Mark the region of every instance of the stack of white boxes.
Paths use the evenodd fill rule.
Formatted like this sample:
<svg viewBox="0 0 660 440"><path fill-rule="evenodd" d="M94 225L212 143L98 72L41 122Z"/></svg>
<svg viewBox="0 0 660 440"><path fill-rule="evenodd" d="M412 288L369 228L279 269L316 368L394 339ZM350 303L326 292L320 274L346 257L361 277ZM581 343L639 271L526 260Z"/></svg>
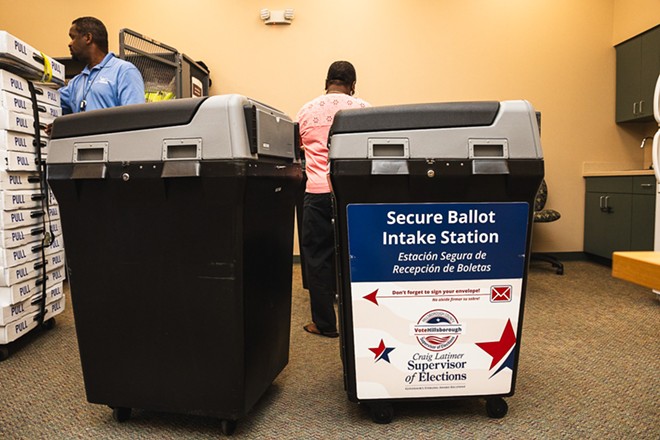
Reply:
<svg viewBox="0 0 660 440"><path fill-rule="evenodd" d="M65 276L63 241L58 206L49 189L40 187L45 181L40 175L39 169L46 171L38 162L32 103L28 80L16 73L20 72L21 60L15 61L25 52L30 52L31 48L5 32L0 32L0 58L0 348L27 333L38 325L42 293L45 289L46 301L44 323L63 311L65 305L63 283ZM40 83L35 85L39 115L41 158L44 162L48 151L46 133L42 129L61 113L59 92ZM9 56L13 73L3 69L3 56ZM33 69L26 69L25 76L34 78ZM46 275L46 288L43 289L44 271ZM16 54L12 54L12 38Z"/></svg>

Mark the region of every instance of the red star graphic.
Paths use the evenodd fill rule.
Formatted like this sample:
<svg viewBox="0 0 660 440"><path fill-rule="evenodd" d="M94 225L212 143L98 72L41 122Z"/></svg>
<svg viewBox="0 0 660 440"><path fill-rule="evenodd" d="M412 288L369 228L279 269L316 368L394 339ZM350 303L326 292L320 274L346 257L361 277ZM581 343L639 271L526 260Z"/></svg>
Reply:
<svg viewBox="0 0 660 440"><path fill-rule="evenodd" d="M510 319L509 319L501 336L499 341L475 343L483 350L493 357L489 370L492 369L510 350L516 344L516 339Z"/></svg>
<svg viewBox="0 0 660 440"><path fill-rule="evenodd" d="M372 302L377 305L379 305L378 304L376 296L377 296L378 289L376 289L376 290L363 297L363 298L368 300Z"/></svg>
<svg viewBox="0 0 660 440"><path fill-rule="evenodd" d="M394 347L386 347L384 343L383 339L381 339L379 346L375 348L369 348L375 355L375 361L382 359L389 363L390 362L389 357L389 353L395 349Z"/></svg>
<svg viewBox="0 0 660 440"><path fill-rule="evenodd" d="M369 348L369 350L373 352L376 356L377 358L385 349L385 345L383 340L381 339L379 346L375 348Z"/></svg>

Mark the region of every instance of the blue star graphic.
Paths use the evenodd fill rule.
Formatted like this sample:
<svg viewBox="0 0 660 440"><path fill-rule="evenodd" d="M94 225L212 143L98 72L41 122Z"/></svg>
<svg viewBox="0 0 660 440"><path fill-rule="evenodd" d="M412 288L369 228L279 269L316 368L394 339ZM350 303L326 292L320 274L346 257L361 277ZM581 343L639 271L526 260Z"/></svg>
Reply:
<svg viewBox="0 0 660 440"><path fill-rule="evenodd" d="M389 354L389 353L395 349L394 347L386 347L381 355L379 359L382 359L390 363Z"/></svg>

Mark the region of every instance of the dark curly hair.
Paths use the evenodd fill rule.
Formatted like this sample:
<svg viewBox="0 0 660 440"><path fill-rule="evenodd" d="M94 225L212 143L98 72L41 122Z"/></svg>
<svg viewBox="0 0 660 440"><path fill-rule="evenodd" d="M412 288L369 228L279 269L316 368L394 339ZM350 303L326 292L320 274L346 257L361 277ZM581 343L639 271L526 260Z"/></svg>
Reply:
<svg viewBox="0 0 660 440"><path fill-rule="evenodd" d="M354 67L349 61L335 61L329 67L326 79L326 89L332 84L350 87L356 80L356 72Z"/></svg>
<svg viewBox="0 0 660 440"><path fill-rule="evenodd" d="M106 27L101 21L94 17L79 17L72 22L72 25L75 25L77 31L81 34L91 33L94 42L103 52L108 53L108 35Z"/></svg>

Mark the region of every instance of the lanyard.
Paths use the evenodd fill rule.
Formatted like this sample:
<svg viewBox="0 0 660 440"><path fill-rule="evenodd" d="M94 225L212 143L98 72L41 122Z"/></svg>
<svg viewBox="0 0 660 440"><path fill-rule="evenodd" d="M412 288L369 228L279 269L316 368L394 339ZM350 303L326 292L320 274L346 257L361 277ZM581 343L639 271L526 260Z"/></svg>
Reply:
<svg viewBox="0 0 660 440"><path fill-rule="evenodd" d="M86 82L86 86L83 86L83 92L82 99L80 103L80 111L83 112L85 111L87 106L86 97L95 81L99 76L101 72L105 66L105 64L100 67L96 73L92 78L93 71L90 71Z"/></svg>

